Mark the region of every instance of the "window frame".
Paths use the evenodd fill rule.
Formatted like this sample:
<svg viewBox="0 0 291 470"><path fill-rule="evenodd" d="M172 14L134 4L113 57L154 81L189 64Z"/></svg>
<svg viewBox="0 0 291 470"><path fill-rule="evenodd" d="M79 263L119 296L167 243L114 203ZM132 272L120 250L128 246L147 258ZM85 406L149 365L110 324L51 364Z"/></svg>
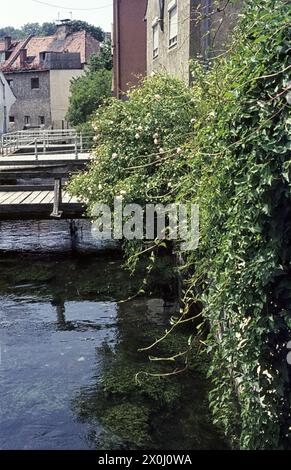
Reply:
<svg viewBox="0 0 291 470"><path fill-rule="evenodd" d="M169 33L168 45L169 49L173 48L177 45L178 41L178 4L176 0L174 0L169 4L168 9L168 29ZM176 12L176 23L177 21L176 28L176 33L175 35L171 35L171 30L173 26L172 23L172 18L173 12Z"/></svg>
<svg viewBox="0 0 291 470"><path fill-rule="evenodd" d="M39 77L32 77L31 80L31 90L35 90L40 89L40 82ZM37 81L38 86L33 86L33 81Z"/></svg>
<svg viewBox="0 0 291 470"><path fill-rule="evenodd" d="M157 18L156 18L152 24L153 42L153 51L152 49L153 55L153 59L156 59L159 55L159 22ZM155 47L156 46L158 47Z"/></svg>
<svg viewBox="0 0 291 470"><path fill-rule="evenodd" d="M29 115L25 115L24 118L24 125L26 126L31 124L31 117Z"/></svg>

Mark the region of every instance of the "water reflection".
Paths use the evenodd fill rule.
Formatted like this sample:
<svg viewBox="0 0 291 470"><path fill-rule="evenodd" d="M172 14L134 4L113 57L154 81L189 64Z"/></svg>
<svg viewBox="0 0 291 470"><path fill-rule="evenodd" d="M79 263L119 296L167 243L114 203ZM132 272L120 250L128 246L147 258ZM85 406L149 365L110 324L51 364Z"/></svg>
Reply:
<svg viewBox="0 0 291 470"><path fill-rule="evenodd" d="M141 385L135 385L134 376L140 370L149 371L148 355L136 352L140 346L148 344L162 332L176 306L174 299L169 299L169 280L162 281L161 273L167 271L163 265L152 285L157 289L152 298L137 299L124 303L118 301L136 293L144 276L131 278L121 267L121 262L113 258L76 257L46 258L9 257L0 258L0 335L1 351L0 380L1 388L0 411L0 449L110 449L150 447L170 449L181 448L223 448L224 444L211 424L206 403L207 386L203 378L194 370L186 377L155 381L145 379ZM181 347L181 343L164 345L162 353ZM160 365L152 364L150 371L160 371ZM180 342L187 341L187 335L181 332Z"/></svg>

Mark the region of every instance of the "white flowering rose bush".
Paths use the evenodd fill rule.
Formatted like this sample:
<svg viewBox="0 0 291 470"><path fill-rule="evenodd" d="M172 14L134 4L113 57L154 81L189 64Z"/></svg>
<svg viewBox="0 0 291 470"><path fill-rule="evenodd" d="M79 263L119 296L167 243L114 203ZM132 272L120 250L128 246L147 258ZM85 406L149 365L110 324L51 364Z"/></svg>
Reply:
<svg viewBox="0 0 291 470"><path fill-rule="evenodd" d="M94 117L93 126L95 133L95 143L94 158L89 170L75 177L70 184L70 191L86 200L89 210L98 202L112 204L114 196L122 195L126 201L141 204L156 202L175 202L175 193L169 193L169 187L175 187L180 177L188 171L187 156L183 152L183 146L189 137L193 128L191 121L195 112L195 107L191 89L177 79L164 75L155 75L144 80L141 86L130 91L127 101L123 101L112 98L108 104L99 108Z"/></svg>

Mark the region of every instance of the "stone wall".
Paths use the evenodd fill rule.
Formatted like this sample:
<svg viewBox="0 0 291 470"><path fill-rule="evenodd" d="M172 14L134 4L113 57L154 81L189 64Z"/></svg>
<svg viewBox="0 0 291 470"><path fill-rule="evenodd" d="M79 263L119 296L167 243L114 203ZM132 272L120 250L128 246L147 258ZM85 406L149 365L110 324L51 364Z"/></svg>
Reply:
<svg viewBox="0 0 291 470"><path fill-rule="evenodd" d="M5 73L6 80L13 80L12 88L16 98L16 102L12 106L10 110L10 116L14 116L14 124L10 123L9 128L10 131L22 130L26 127L25 116L30 116L30 122L29 127L40 127L40 116L44 117L44 126L47 128L51 126L50 95L50 78L49 71L22 71L20 72ZM31 84L31 78L39 78L39 88L32 89Z"/></svg>

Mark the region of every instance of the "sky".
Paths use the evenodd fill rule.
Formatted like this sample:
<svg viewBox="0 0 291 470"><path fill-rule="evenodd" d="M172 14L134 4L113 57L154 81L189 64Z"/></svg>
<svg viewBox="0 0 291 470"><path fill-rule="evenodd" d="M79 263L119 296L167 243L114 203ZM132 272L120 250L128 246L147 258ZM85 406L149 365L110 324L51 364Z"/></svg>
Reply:
<svg viewBox="0 0 291 470"><path fill-rule="evenodd" d="M6 2L2 5L0 19L0 27L9 26L19 27L28 22L52 22L58 19L70 18L82 20L86 21L93 25L102 27L106 31L110 32L111 28L113 12L112 4L112 0L33 0L14 0Z"/></svg>

